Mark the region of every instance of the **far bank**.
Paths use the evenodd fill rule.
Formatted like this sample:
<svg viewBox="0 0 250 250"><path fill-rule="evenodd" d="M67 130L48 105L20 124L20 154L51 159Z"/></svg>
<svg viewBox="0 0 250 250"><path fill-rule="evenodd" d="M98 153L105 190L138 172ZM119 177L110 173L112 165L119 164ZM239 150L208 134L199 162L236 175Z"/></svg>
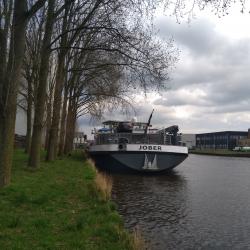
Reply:
<svg viewBox="0 0 250 250"><path fill-rule="evenodd" d="M193 149L191 150L190 148L189 153L192 154L209 155L217 156L234 157L246 157L250 158L250 152L243 152L235 151L224 149Z"/></svg>

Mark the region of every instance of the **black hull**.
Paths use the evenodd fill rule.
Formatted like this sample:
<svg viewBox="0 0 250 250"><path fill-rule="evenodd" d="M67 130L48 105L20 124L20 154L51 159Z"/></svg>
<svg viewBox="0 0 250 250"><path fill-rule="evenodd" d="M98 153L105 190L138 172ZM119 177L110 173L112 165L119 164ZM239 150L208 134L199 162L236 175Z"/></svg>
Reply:
<svg viewBox="0 0 250 250"><path fill-rule="evenodd" d="M170 171L178 165L187 158L188 154L174 153L168 153L164 152L160 153L149 153L135 152L131 152L125 151L127 152L89 152L90 157L94 160L97 167L101 169L104 169L111 172L120 172L118 173L125 172L153 172ZM145 167L145 157L151 164L157 157L157 167Z"/></svg>

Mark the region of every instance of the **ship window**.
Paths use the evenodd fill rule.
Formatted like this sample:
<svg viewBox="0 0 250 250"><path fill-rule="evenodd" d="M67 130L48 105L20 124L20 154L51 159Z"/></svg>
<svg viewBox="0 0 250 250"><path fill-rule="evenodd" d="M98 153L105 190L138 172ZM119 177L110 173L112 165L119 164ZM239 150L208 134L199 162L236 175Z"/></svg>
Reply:
<svg viewBox="0 0 250 250"><path fill-rule="evenodd" d="M129 142L128 138L121 137L121 139L120 137L118 142L121 143L129 143Z"/></svg>

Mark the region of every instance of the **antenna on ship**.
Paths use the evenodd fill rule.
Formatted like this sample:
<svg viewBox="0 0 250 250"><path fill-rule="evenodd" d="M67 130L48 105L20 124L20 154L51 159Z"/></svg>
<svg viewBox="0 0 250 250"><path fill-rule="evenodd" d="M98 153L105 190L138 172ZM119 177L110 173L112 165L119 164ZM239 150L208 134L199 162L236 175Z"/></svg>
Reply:
<svg viewBox="0 0 250 250"><path fill-rule="evenodd" d="M146 126L144 132L144 136L146 136L148 128L150 125L152 117L154 110L155 109L153 109L150 115Z"/></svg>

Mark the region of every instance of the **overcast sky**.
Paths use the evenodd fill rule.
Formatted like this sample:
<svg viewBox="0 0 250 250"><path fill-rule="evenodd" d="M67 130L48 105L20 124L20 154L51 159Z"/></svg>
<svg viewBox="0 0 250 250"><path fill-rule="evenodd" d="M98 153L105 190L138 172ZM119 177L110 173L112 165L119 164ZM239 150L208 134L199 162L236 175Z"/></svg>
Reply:
<svg viewBox="0 0 250 250"><path fill-rule="evenodd" d="M178 24L175 18L164 15L159 11L155 20L155 25L159 32L159 36L163 39L169 39L172 35L176 47L180 50L179 60L170 74L171 81L167 83L168 90L159 94L149 94L145 100L143 97L138 97L136 107L138 121L143 121L147 120L153 108L156 110L152 119L152 123L158 127L169 126L175 124L179 125L181 132L186 133L196 133L227 130L241 130L246 131L250 126L250 14L240 14L240 8L235 8L231 10L229 15L219 18L209 11L196 12L196 18L189 23L185 20ZM79 123L81 130L85 131L89 134L90 128L94 124L89 124L89 116L81 119ZM107 114L105 119L126 119L129 118L116 112L111 115Z"/></svg>

